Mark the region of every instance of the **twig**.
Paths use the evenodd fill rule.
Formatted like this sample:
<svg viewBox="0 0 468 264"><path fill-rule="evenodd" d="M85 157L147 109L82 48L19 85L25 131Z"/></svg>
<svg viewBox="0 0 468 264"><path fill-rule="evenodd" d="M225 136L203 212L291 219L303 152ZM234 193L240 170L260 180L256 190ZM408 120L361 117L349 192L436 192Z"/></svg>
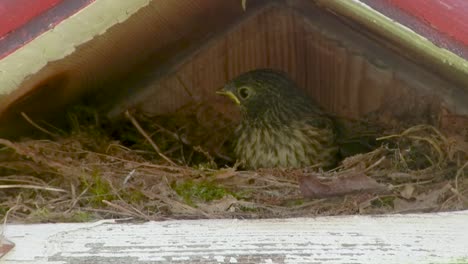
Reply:
<svg viewBox="0 0 468 264"><path fill-rule="evenodd" d="M120 205L112 203L106 200L102 200L103 203L115 209L119 210L132 216L135 217L141 218L146 220L150 220L152 219L147 216L138 211L135 212L124 207Z"/></svg>
<svg viewBox="0 0 468 264"><path fill-rule="evenodd" d="M371 170L381 164L386 158L387 157L383 156L373 164L364 170L364 174L365 173Z"/></svg>
<svg viewBox="0 0 468 264"><path fill-rule="evenodd" d="M40 126L31 119L23 112L21 112L22 117L30 124L37 129L44 133L49 135L53 137L58 137L58 135L51 132Z"/></svg>
<svg viewBox="0 0 468 264"><path fill-rule="evenodd" d="M464 169L468 167L468 160L463 166L458 169L455 177L455 188L458 192L459 189L458 180L461 175L464 174Z"/></svg>
<svg viewBox="0 0 468 264"><path fill-rule="evenodd" d="M83 197L85 193L89 190L89 187L86 187L77 197L73 198L71 204L67 210L64 212L66 213L70 212Z"/></svg>
<svg viewBox="0 0 468 264"><path fill-rule="evenodd" d="M125 115L142 135L151 145L155 151L156 151L159 156L174 166L177 166L177 164L175 163L161 152L159 148L148 135L139 124L135 118L130 114L128 110L126 112L125 110Z"/></svg>
<svg viewBox="0 0 468 264"><path fill-rule="evenodd" d="M137 216L139 217L137 213L131 211L124 207L110 202L106 200L102 200L103 203L113 208L123 212L134 217Z"/></svg>
<svg viewBox="0 0 468 264"><path fill-rule="evenodd" d="M459 191L452 187L450 189L457 197L460 200L464 203L468 205L468 198L467 198L460 193Z"/></svg>
<svg viewBox="0 0 468 264"><path fill-rule="evenodd" d="M135 214L131 213L124 212L118 211L109 210L103 209L89 208L83 207L85 208L81 208L81 210L86 211L101 213L101 214L103 213L119 215L127 217L130 216L130 217L134 217Z"/></svg>
<svg viewBox="0 0 468 264"><path fill-rule="evenodd" d="M6 230L6 225L8 221L8 217L11 211L14 211L12 210L16 209L17 205L15 205L13 206L7 210L3 219L2 227L0 233L0 241L2 237L3 239L5 228Z"/></svg>
<svg viewBox="0 0 468 264"><path fill-rule="evenodd" d="M468 199L461 194L460 195L459 188L459 183L458 185L459 177L463 174L464 176L464 171L467 166L468 166L468 162L466 162L463 166L458 169L455 178L455 188L451 188L451 191L456 195L459 200L465 202L467 205L468 203Z"/></svg>
<svg viewBox="0 0 468 264"><path fill-rule="evenodd" d="M127 183L136 171L136 169L132 169L134 170L130 171L130 173L128 173L128 174L125 178L123 182L123 185L126 185Z"/></svg>
<svg viewBox="0 0 468 264"><path fill-rule="evenodd" d="M0 189L9 189L16 188L33 189L44 190L48 191L63 192L68 192L65 190L51 187L47 187L32 185L21 185L15 184L17 185L0 185Z"/></svg>
<svg viewBox="0 0 468 264"><path fill-rule="evenodd" d="M135 207L130 204L132 203L129 203L122 198L119 193L114 186L110 182L111 187L115 192L115 193L119 199L123 202L135 212L143 219L147 220L151 220L150 216L149 216L145 214Z"/></svg>
<svg viewBox="0 0 468 264"><path fill-rule="evenodd" d="M180 76L180 74L179 76L177 73L176 78L178 81L182 86L183 87L185 92L193 99L194 99L193 95L183 81Z"/></svg>

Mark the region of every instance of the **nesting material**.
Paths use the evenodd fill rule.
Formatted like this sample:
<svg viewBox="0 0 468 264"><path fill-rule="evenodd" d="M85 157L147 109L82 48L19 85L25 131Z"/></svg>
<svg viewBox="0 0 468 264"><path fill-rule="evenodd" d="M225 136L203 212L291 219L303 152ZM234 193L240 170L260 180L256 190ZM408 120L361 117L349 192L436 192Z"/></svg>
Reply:
<svg viewBox="0 0 468 264"><path fill-rule="evenodd" d="M176 114L151 119L134 113L127 113L127 119L115 124L99 118L91 109L79 108L70 114L70 131L66 132L29 120L46 139L25 139L16 142L0 139L0 212L12 222L83 221L105 218L129 218L147 220L202 218L257 218L357 214L431 212L468 209L468 134L464 131L443 131L428 125L421 125L387 131L378 139L382 144L371 152L354 155L343 160L337 168L326 172L309 169L288 170L276 169L245 171L238 169L230 151L233 139L229 132L235 123L208 108L197 107L197 112L190 108ZM207 122L201 118L200 111L209 112L218 122Z"/></svg>

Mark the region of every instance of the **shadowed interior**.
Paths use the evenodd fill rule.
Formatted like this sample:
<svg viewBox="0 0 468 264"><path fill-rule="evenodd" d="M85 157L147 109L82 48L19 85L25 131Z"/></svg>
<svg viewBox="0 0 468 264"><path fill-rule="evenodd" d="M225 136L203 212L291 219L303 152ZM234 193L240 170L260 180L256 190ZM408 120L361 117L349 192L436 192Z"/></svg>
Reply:
<svg viewBox="0 0 468 264"><path fill-rule="evenodd" d="M386 42L385 37L374 35L363 27L333 14L309 1L298 0L285 2L252 1L244 12L238 1L194 1L184 0L167 2L154 1L124 23L115 26L108 32L79 47L76 52L62 60L50 63L37 74L28 78L15 93L2 102L0 125L0 134L5 136L18 135L19 130L31 127L18 115L24 110L33 120L55 118L55 123L63 119L62 111L58 110L84 97L104 111L108 111L111 117L119 116L125 109L138 109L151 116L173 112L185 105L195 102L206 102L214 106L221 112L235 119L236 115L231 105L215 94L224 83L241 73L257 68L272 68L285 71L312 97L328 110L344 116L357 117L373 113L384 117L385 122L397 121L404 116L410 121L433 123L437 122L441 109L464 114L468 113L465 102L468 97L467 91L448 78L436 75L428 67L422 66L398 44Z"/></svg>

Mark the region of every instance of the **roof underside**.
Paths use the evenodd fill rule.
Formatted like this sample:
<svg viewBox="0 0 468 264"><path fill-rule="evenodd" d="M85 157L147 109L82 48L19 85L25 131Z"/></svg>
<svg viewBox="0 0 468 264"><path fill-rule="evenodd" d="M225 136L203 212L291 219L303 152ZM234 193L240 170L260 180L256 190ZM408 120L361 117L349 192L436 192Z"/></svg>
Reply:
<svg viewBox="0 0 468 264"><path fill-rule="evenodd" d="M0 27L0 32L10 32L0 38L0 54L15 51L0 60L0 124L8 124L21 119L20 112L34 113L40 117L61 108L93 90L107 91L107 95L113 96L119 92L125 96L132 92L127 88L117 90L115 84L121 84L123 80L135 79L136 87L144 87L147 79L153 80L168 72L168 68L173 68L211 42L216 42L223 35L267 5L278 3L281 7L292 8L314 23L319 23L320 18L310 16L306 10L314 9L329 16L335 16L351 28L383 46L388 45L396 53L424 66L431 72L463 88L468 86L468 63L460 57L468 54L463 33L466 27L461 30L455 29L467 22L460 14L465 11L466 4L460 5L464 0L453 0L429 1L420 8L436 8L441 2L452 7L423 19L419 14L403 1L382 0L342 1L329 0L247 1L247 10L243 11L240 0L220 1L215 0L197 1L191 0L163 1L137 0L133 1L117 0L74 0L51 1L31 0L31 9L36 8L35 12L27 12L20 18ZM41 16L45 16L42 30L34 31L41 36L27 35L25 41L19 33ZM442 43L452 52L438 47L425 39L391 21L388 17L408 26L437 44ZM444 29L442 15L453 14L453 31L441 33ZM70 9L65 9L58 20L50 12L71 3L82 3ZM13 4L12 0L0 3L0 15L6 14L5 7ZM368 7L364 2L388 16L383 16ZM70 10L81 11L68 18ZM18 5L24 5L24 1L17 1ZM341 30L338 35L347 33ZM50 94L55 95L52 102Z"/></svg>

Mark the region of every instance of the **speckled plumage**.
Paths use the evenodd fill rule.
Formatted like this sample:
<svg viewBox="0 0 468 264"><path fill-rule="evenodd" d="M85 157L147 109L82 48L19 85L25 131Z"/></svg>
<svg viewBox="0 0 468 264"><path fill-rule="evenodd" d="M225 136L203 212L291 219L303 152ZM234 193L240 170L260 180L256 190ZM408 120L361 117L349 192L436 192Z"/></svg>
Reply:
<svg viewBox="0 0 468 264"><path fill-rule="evenodd" d="M283 168L316 167L327 167L336 163L337 149L335 141L335 135L333 122L323 112L319 107L297 88L296 84L287 77L284 73L267 69L259 69L242 74L226 84L221 93L228 96L239 105L242 115L242 120L236 131L237 141L235 148L235 154L245 167L253 169L279 167Z"/></svg>

